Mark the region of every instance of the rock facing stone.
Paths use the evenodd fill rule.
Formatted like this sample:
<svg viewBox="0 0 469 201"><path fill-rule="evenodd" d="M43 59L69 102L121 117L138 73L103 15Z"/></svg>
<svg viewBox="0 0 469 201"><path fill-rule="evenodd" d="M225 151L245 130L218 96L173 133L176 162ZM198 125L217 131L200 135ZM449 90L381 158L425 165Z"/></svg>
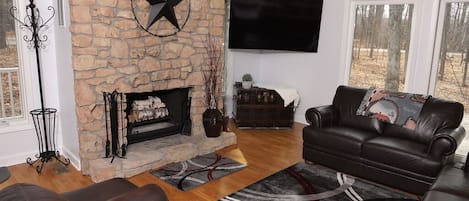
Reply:
<svg viewBox="0 0 469 201"><path fill-rule="evenodd" d="M173 160L181 160L201 153L199 146L205 147L202 152L223 147L219 142L212 145L206 145L199 141L186 144L182 142L168 154L158 159L135 161L115 162L109 167L109 161L101 159L104 148L103 139L105 128L103 113L90 112L90 107L96 106L100 110L103 102L101 93L115 90L126 93L131 92L143 92L184 87L190 87L194 98L191 110L191 119L193 119L192 138L203 139L204 135L201 119L202 112L206 109L203 103L204 89L203 75L201 70L206 68L205 51L207 35L211 33L220 40L217 45L222 46L224 25L224 2L220 0L189 0L192 6L189 20L185 27L177 35L161 38L150 35L139 27L133 18L131 0L70 0L71 23L70 28L72 36L72 64L74 72L76 107L78 121L80 145L80 155L82 163L83 173L92 175L93 180L102 180L109 177L130 176L148 169L160 166ZM135 1L139 9L150 9L147 1ZM157 28L173 29L172 25L168 23ZM181 149L187 150L184 152L173 152Z"/></svg>

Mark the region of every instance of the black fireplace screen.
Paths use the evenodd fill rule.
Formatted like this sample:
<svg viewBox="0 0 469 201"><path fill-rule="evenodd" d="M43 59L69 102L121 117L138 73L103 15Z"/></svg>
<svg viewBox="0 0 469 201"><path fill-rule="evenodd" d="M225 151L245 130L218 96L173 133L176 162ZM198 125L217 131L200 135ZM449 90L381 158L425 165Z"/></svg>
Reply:
<svg viewBox="0 0 469 201"><path fill-rule="evenodd" d="M124 157L126 153L126 149L127 145L153 139L176 134L191 135L191 128L190 109L191 99L189 95L190 88L180 88L174 89L138 93L120 93L115 91L111 93L103 93L105 102L106 126L107 137L106 148L106 157L115 156Z"/></svg>

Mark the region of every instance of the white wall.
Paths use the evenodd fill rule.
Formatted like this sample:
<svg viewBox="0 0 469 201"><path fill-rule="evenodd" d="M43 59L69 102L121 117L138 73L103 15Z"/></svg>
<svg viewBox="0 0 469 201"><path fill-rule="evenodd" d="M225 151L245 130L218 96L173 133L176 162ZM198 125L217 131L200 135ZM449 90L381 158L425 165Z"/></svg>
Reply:
<svg viewBox="0 0 469 201"><path fill-rule="evenodd" d="M241 80L242 76L246 73L250 73L252 75L254 82L260 80L261 74L260 68L261 64L261 54L259 54L259 51L245 50L240 50L236 51L228 51L226 57L227 65L226 63L227 68L226 77L226 90L225 103L224 101L225 106L226 114L232 117L233 100L232 102L233 87L234 83Z"/></svg>
<svg viewBox="0 0 469 201"><path fill-rule="evenodd" d="M64 155L72 160L74 166L80 168L78 145L78 135L76 129L76 118L74 109L75 107L73 89L73 75L71 63L71 47L70 33L67 27L59 27L56 15L49 24L50 25L47 29L43 29L49 40L45 44L45 48L40 51L41 70L45 103L45 107L58 108L57 132L57 149L62 153L66 152ZM35 159L34 155L38 154L38 143L35 131L29 113L30 110L40 108L40 100L37 75L36 58L34 49L26 49L27 44L20 39L18 46L24 49L24 66L29 66L28 72L28 76L23 79L26 84L27 99L25 101L28 106L25 112L27 119L22 122L14 123L9 127L4 127L0 128L0 165L4 166L17 164L25 162L27 157ZM36 1L37 6L40 10L42 17L46 19L50 16L50 11L46 8L50 6L57 8L56 1L48 0ZM27 2L19 1L17 7L20 13L20 19L24 19L25 9ZM24 31L18 36L30 35L29 31ZM62 149L65 145L68 148Z"/></svg>
<svg viewBox="0 0 469 201"><path fill-rule="evenodd" d="M346 30L344 27L345 21L348 17L348 0L325 0L324 2L319 42L318 53L312 53L273 51L241 52L238 50L231 50L234 63L233 68L233 76L235 81L239 81L242 75L246 72L252 71L255 82L290 87L297 89L300 95L300 104L295 113L295 121L305 123L304 113L309 107L327 104L330 104L336 88L340 82L342 74L340 67L342 62L340 58L344 58L343 43L342 39ZM235 64L239 62L242 66Z"/></svg>
<svg viewBox="0 0 469 201"><path fill-rule="evenodd" d="M81 168L79 153L79 142L77 120L75 108L74 79L74 74L72 66L72 53L71 34L69 30L70 21L69 12L69 6L68 1L64 0L63 3L64 17L64 25L59 25L59 15L56 19L56 34L55 41L61 45L56 45L56 55L57 69L56 67L58 88L57 90L58 96L61 125L62 131L62 147L63 154L67 156L71 161L71 162L77 169Z"/></svg>

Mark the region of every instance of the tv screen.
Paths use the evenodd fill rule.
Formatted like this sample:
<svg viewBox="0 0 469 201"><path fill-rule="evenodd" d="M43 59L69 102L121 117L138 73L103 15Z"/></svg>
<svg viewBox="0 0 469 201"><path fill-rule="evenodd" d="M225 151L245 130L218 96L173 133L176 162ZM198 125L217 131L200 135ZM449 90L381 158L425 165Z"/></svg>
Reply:
<svg viewBox="0 0 469 201"><path fill-rule="evenodd" d="M323 3L323 0L231 0L230 9L229 32L229 48L236 49L253 49L276 50L285 50L309 52L317 52Z"/></svg>

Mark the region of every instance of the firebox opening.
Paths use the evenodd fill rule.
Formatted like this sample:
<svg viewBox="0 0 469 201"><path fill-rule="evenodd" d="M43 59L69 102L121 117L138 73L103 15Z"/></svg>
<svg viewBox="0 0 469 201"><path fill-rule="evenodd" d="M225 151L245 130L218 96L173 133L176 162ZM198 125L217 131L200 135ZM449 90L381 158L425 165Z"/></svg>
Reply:
<svg viewBox="0 0 469 201"><path fill-rule="evenodd" d="M190 119L190 101L189 92L190 88L179 88L177 89L173 89L156 91L139 93L126 93L126 102L127 134L127 138L128 144L144 141L176 134L190 135L191 124Z"/></svg>

